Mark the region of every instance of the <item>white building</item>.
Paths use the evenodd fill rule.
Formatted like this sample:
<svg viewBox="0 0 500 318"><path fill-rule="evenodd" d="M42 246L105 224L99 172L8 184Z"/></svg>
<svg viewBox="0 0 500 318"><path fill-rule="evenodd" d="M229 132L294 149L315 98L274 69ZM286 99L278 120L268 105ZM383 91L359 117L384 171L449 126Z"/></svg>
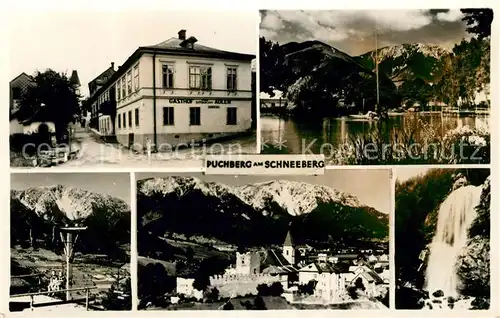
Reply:
<svg viewBox="0 0 500 318"><path fill-rule="evenodd" d="M346 296L346 285L347 283L345 277L340 269L328 263L312 263L299 270L299 284L307 284L312 280L317 281L314 294L326 303L332 303L340 301L345 294Z"/></svg>
<svg viewBox="0 0 500 318"><path fill-rule="evenodd" d="M283 94L281 91L277 90L273 90L273 96L265 92L261 92L259 95L259 100L261 109L285 108L291 108L291 105L288 100Z"/></svg>
<svg viewBox="0 0 500 318"><path fill-rule="evenodd" d="M186 37L186 30L180 30L177 36L152 46L139 47L99 90L96 94L98 100L102 99L104 105L108 102L117 104L106 111L98 111L98 114L115 116L114 121L106 119L106 122L114 122L115 133L118 141L125 146L146 148L148 141L152 142L159 151L168 150L173 146L232 135L250 130L252 122L252 86L251 61L256 57L252 55L223 51L199 44L194 36Z"/></svg>
<svg viewBox="0 0 500 318"><path fill-rule="evenodd" d="M203 292L195 289L193 286L194 280L193 278L185 278L177 277L176 280L176 290L177 294L182 295L183 295L188 298L193 297L197 299L202 299L203 297Z"/></svg>

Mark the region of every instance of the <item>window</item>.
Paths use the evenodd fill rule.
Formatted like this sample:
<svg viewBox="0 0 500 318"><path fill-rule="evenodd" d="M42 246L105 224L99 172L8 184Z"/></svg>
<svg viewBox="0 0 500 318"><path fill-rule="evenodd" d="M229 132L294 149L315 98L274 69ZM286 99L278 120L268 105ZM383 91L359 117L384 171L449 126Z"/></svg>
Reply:
<svg viewBox="0 0 500 318"><path fill-rule="evenodd" d="M122 77L121 81L122 85L121 84L122 90L122 98L125 98L126 96L125 77L126 76Z"/></svg>
<svg viewBox="0 0 500 318"><path fill-rule="evenodd" d="M211 67L191 66L189 70L189 81L191 89L199 89L210 90L212 87L212 76Z"/></svg>
<svg viewBox="0 0 500 318"><path fill-rule="evenodd" d="M137 107L135 110L135 126L138 127L139 127L139 110Z"/></svg>
<svg viewBox="0 0 500 318"><path fill-rule="evenodd" d="M237 89L237 68L233 67L229 67L231 68L227 68L227 90L232 91L236 91Z"/></svg>
<svg viewBox="0 0 500 318"><path fill-rule="evenodd" d="M227 110L227 125L236 125L237 123L237 108L235 107L228 107ZM287 252L288 254L288 249Z"/></svg>
<svg viewBox="0 0 500 318"><path fill-rule="evenodd" d="M118 128L121 128L121 115L118 115L118 122L117 125L118 123Z"/></svg>
<svg viewBox="0 0 500 318"><path fill-rule="evenodd" d="M115 88L116 90L116 98L118 102L121 98L120 80L118 80L118 81Z"/></svg>
<svg viewBox="0 0 500 318"><path fill-rule="evenodd" d="M19 99L21 96L21 88L19 87L13 87L12 89L13 99Z"/></svg>
<svg viewBox="0 0 500 318"><path fill-rule="evenodd" d="M132 92L132 73L130 70L127 74L127 93L129 96Z"/></svg>
<svg viewBox="0 0 500 318"><path fill-rule="evenodd" d="M190 125L194 126L195 125L200 125L200 107L190 107Z"/></svg>
<svg viewBox="0 0 500 318"><path fill-rule="evenodd" d="M174 125L174 107L163 107L163 123L165 126L168 125Z"/></svg>
<svg viewBox="0 0 500 318"><path fill-rule="evenodd" d="M162 67L162 87L165 88L173 88L174 78L173 66L171 65L163 64Z"/></svg>
<svg viewBox="0 0 500 318"><path fill-rule="evenodd" d="M128 127L126 125L126 114L124 111L123 116L123 128L124 128Z"/></svg>
<svg viewBox="0 0 500 318"><path fill-rule="evenodd" d="M139 65L136 65L134 68L134 89L135 91L139 90Z"/></svg>
<svg viewBox="0 0 500 318"><path fill-rule="evenodd" d="M131 127L132 127L132 111L129 111L128 114L128 126Z"/></svg>

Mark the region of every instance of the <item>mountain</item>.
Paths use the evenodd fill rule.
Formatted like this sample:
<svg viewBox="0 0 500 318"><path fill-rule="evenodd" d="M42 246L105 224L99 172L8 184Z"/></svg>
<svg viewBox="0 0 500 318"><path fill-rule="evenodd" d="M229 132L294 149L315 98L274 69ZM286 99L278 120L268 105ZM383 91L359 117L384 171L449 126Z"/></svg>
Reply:
<svg viewBox="0 0 500 318"><path fill-rule="evenodd" d="M67 225L77 224L88 227L80 236L80 250L87 252L109 252L118 250L120 244L130 244L130 208L127 203L118 198L77 188L60 185L30 188L23 190L11 190L11 244L27 245L29 241L32 247L40 240L47 242L47 248L55 248L59 239L58 228Z"/></svg>
<svg viewBox="0 0 500 318"><path fill-rule="evenodd" d="M123 200L115 198L109 195L100 194L81 189L59 185L54 186L42 187L35 187L24 190L11 190L11 199L20 201L25 207L34 212L40 217L46 219L62 217L68 221L74 221L83 220L89 217L96 211L105 207L108 213L121 212L129 210L128 206Z"/></svg>
<svg viewBox="0 0 500 318"><path fill-rule="evenodd" d="M440 58L452 52L439 46L415 43L413 44L404 44L384 47L377 50L379 65L379 71L388 77L398 86L404 82L409 80L413 80L419 78L427 82L431 82L436 83L440 78L441 73L440 66ZM372 50L355 58L359 63L370 70L375 71L376 50Z"/></svg>
<svg viewBox="0 0 500 318"><path fill-rule="evenodd" d="M225 242L241 246L275 244L281 244L288 230L292 230L295 240L299 242L320 243L331 241L385 239L388 234L388 216L372 208L360 204L356 197L324 186L283 180L272 181L240 186L232 186L220 183L203 181L193 177L169 177L146 179L138 182L138 225L143 231L162 236L167 232L180 233L190 236L199 235L218 239Z"/></svg>
<svg viewBox="0 0 500 318"><path fill-rule="evenodd" d="M359 112L362 107L366 111L375 109L376 101L376 75L371 67L364 64L364 60L360 58L354 58L341 50L319 41L292 42L281 45L261 38L260 45L261 91L269 93L276 89L285 92L286 97L295 105L294 114L299 117L304 112L304 118L332 116ZM398 104L395 85L385 74L379 74L379 85L381 102L387 105Z"/></svg>

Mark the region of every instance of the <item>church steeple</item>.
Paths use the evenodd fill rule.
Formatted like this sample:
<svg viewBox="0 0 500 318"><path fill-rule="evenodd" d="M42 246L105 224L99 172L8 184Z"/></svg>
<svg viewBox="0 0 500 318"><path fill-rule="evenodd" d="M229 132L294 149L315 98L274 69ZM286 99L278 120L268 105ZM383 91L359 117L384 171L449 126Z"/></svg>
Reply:
<svg viewBox="0 0 500 318"><path fill-rule="evenodd" d="M288 230L285 240L283 244L283 257L292 265L296 264L295 263L295 250L291 232L292 231Z"/></svg>

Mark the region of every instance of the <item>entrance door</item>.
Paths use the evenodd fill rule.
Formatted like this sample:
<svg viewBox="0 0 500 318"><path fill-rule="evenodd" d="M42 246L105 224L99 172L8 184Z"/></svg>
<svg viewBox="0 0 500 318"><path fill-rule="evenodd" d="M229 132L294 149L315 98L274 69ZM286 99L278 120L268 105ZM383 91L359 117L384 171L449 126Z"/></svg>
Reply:
<svg viewBox="0 0 500 318"><path fill-rule="evenodd" d="M134 133L129 133L128 143L128 147L131 148L133 146L134 142Z"/></svg>

